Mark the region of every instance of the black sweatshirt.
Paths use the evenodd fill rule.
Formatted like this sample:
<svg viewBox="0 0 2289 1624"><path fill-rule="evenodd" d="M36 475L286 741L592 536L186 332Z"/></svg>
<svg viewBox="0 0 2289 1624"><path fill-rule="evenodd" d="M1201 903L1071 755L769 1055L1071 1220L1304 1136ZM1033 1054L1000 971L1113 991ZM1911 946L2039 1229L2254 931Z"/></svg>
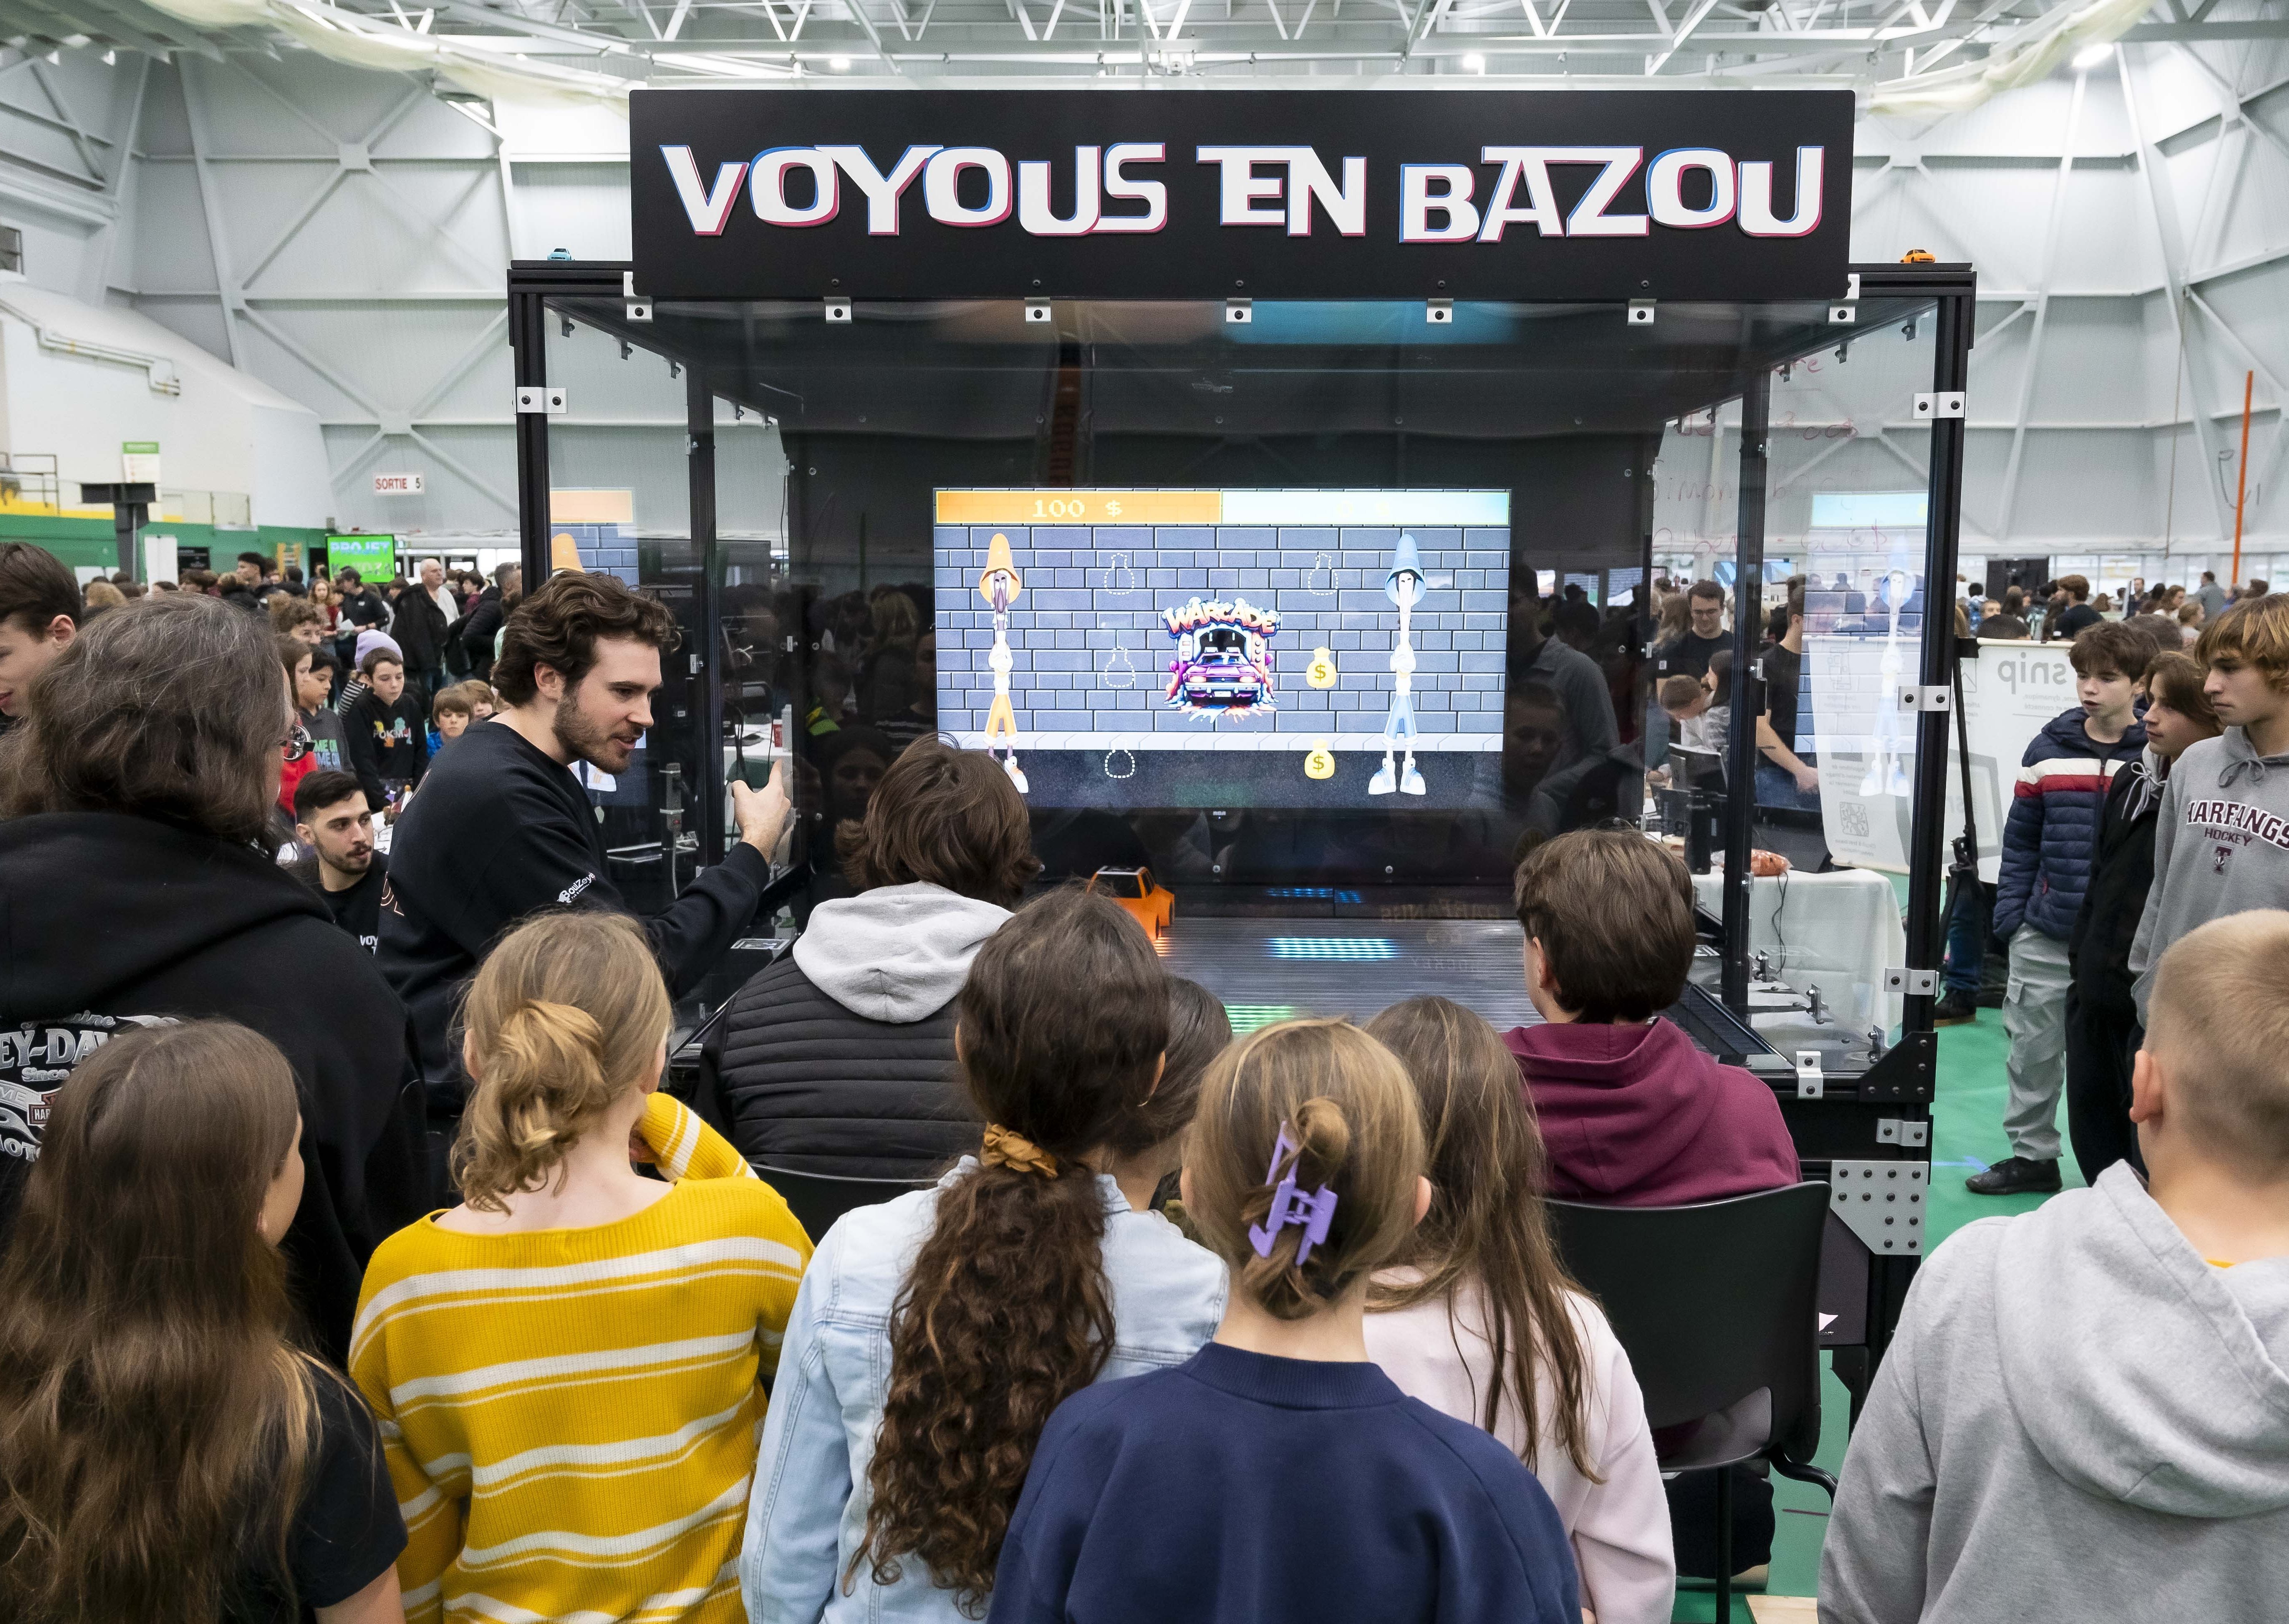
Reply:
<svg viewBox="0 0 2289 1624"><path fill-rule="evenodd" d="M384 704L378 693L369 691L346 709L344 719L352 771L357 776L373 810L379 812L387 803L385 780L411 784L421 779L427 756L426 717L421 705L405 692L393 703Z"/></svg>
<svg viewBox="0 0 2289 1624"><path fill-rule="evenodd" d="M436 762L395 830L381 917L380 968L411 1010L435 1119L457 1117L467 1093L452 1029L463 991L480 959L509 928L535 912L565 906L628 911L611 880L598 813L573 774L498 720L472 726ZM642 922L672 993L684 993L714 965L752 920L770 867L760 852L739 842L722 863L703 870L667 910Z"/></svg>
<svg viewBox="0 0 2289 1624"><path fill-rule="evenodd" d="M276 1043L295 1071L304 1120L305 1195L282 1246L291 1263L293 1292L323 1353L343 1362L364 1266L378 1243L427 1210L431 1190L422 1140L422 1090L411 1068L408 1015L366 953L336 926L323 901L261 852L140 817L100 812L37 814L0 821L0 1215L12 1215L52 1099L76 1067L116 1032L164 1019L223 1018L242 1023Z"/></svg>

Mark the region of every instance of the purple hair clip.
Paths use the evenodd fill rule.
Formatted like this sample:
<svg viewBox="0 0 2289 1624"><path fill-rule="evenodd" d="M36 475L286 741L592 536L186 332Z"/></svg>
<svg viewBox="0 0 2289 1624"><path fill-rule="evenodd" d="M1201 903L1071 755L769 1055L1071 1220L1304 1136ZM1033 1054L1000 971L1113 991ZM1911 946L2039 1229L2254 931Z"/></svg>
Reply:
<svg viewBox="0 0 2289 1624"><path fill-rule="evenodd" d="M1313 1245L1326 1241L1338 1196L1324 1185L1309 1193L1298 1191L1291 1163L1288 1177L1278 1180L1264 1225L1250 1227L1248 1233L1255 1252L1268 1259L1280 1230L1291 1225L1304 1229L1295 1260L1299 1266L1307 1260ZM1271 1184L1277 1176L1283 1158L1295 1156L1299 1148L1282 1125L1264 1181Z"/></svg>

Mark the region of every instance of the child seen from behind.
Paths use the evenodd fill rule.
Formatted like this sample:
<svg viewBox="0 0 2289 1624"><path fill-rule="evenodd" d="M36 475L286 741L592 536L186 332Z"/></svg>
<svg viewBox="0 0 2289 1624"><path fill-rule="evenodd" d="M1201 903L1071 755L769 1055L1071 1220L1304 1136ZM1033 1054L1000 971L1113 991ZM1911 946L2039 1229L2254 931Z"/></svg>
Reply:
<svg viewBox="0 0 2289 1624"><path fill-rule="evenodd" d="M1543 1153L1535 1124L1521 1097L1516 1068L1498 1033L1477 1014L1440 996L1414 998L1383 1012L1366 1028L1402 1061L1418 1096L1434 1198L1402 1267L1384 1270L1374 1279L1364 1330L1368 1354L1405 1393L1492 1434L1534 1470L1565 1524L1582 1576L1583 1604L1604 1624L1667 1624L1672 1612L1675 1572L1669 1509L1639 1387L1625 1354L1599 1307L1573 1283L1557 1254L1543 1200Z"/></svg>
<svg viewBox="0 0 2289 1624"><path fill-rule="evenodd" d="M1178 1368L1081 1393L1063 1404L1043 1434L1003 1548L989 1616L993 1624L1322 1624L1332 1620L1576 1624L1576 1573L1556 1510L1530 1472L1495 1438L1405 1396L1368 1358L1361 1327L1372 1272L1399 1257L1431 1198L1416 1101L1402 1066L1348 1021L1302 1020L1264 1028L1232 1046L1210 1067L1184 1152L1185 1208L1232 1271L1233 1292L1215 1340Z"/></svg>
<svg viewBox="0 0 2289 1624"><path fill-rule="evenodd" d="M976 1618L984 1612L1009 1520L1044 1424L1061 1400L1094 1384L1180 1364L1208 1339L1225 1304L1224 1268L1145 1205L1166 1158L1153 1108L1169 1034L1169 985L1151 940L1115 903L1070 888L1039 898L1001 925L978 950L956 1002L956 1068L985 1128L981 1148L931 1188L848 1212L824 1236L797 1300L759 1460L741 1573L750 1618L757 1623Z"/></svg>
<svg viewBox="0 0 2289 1624"><path fill-rule="evenodd" d="M626 916L585 912L542 916L511 932L483 963L468 992L464 1061L475 1084L452 1159L464 1204L406 1228L378 1248L368 1271L353 1340L351 1372L384 1422L391 1467L411 1540L400 1564L407 1620L600 1617L740 1624L736 1560L765 1390L810 1244L784 1203L724 1141L658 1087L665 1067L671 1005L641 926ZM668 1182L641 1176L630 1164L632 1134Z"/></svg>

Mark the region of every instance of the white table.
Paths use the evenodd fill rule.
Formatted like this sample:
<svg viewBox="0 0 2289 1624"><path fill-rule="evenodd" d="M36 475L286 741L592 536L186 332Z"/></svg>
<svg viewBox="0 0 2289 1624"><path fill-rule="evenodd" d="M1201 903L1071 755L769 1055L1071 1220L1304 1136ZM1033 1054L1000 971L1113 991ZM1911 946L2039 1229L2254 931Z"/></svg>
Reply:
<svg viewBox="0 0 2289 1624"><path fill-rule="evenodd" d="M1799 991L1815 985L1836 1023L1822 1031L1858 1036L1879 1022L1887 1031L1902 1019L1901 998L1882 989L1884 971L1906 964L1904 932L1897 891L1888 876L1869 870L1842 869L1824 874L1797 873L1751 880L1749 954L1766 953L1775 979ZM1721 876L1715 872L1694 877L1696 902L1708 912L1722 916ZM1752 1015L1751 1024L1760 1031L1776 1028L1804 1028L1809 1024L1801 1013L1769 1012Z"/></svg>

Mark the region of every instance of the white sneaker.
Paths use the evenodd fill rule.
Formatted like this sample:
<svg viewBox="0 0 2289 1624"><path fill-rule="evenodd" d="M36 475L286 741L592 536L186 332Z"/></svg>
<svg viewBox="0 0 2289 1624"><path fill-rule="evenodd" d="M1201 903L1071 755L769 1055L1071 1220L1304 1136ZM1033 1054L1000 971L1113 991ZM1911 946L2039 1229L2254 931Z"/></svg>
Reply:
<svg viewBox="0 0 2289 1624"><path fill-rule="evenodd" d="M1392 794L1398 786L1392 759L1386 755L1381 765L1371 779L1368 792L1371 796Z"/></svg>
<svg viewBox="0 0 2289 1624"><path fill-rule="evenodd" d="M1400 787L1403 793L1414 796L1422 796L1427 794L1427 786L1411 757L1406 763Z"/></svg>
<svg viewBox="0 0 2289 1624"><path fill-rule="evenodd" d="M1005 758L1003 764L1007 774L1020 795L1028 794L1030 788L1026 776L1018 765L1016 757Z"/></svg>

